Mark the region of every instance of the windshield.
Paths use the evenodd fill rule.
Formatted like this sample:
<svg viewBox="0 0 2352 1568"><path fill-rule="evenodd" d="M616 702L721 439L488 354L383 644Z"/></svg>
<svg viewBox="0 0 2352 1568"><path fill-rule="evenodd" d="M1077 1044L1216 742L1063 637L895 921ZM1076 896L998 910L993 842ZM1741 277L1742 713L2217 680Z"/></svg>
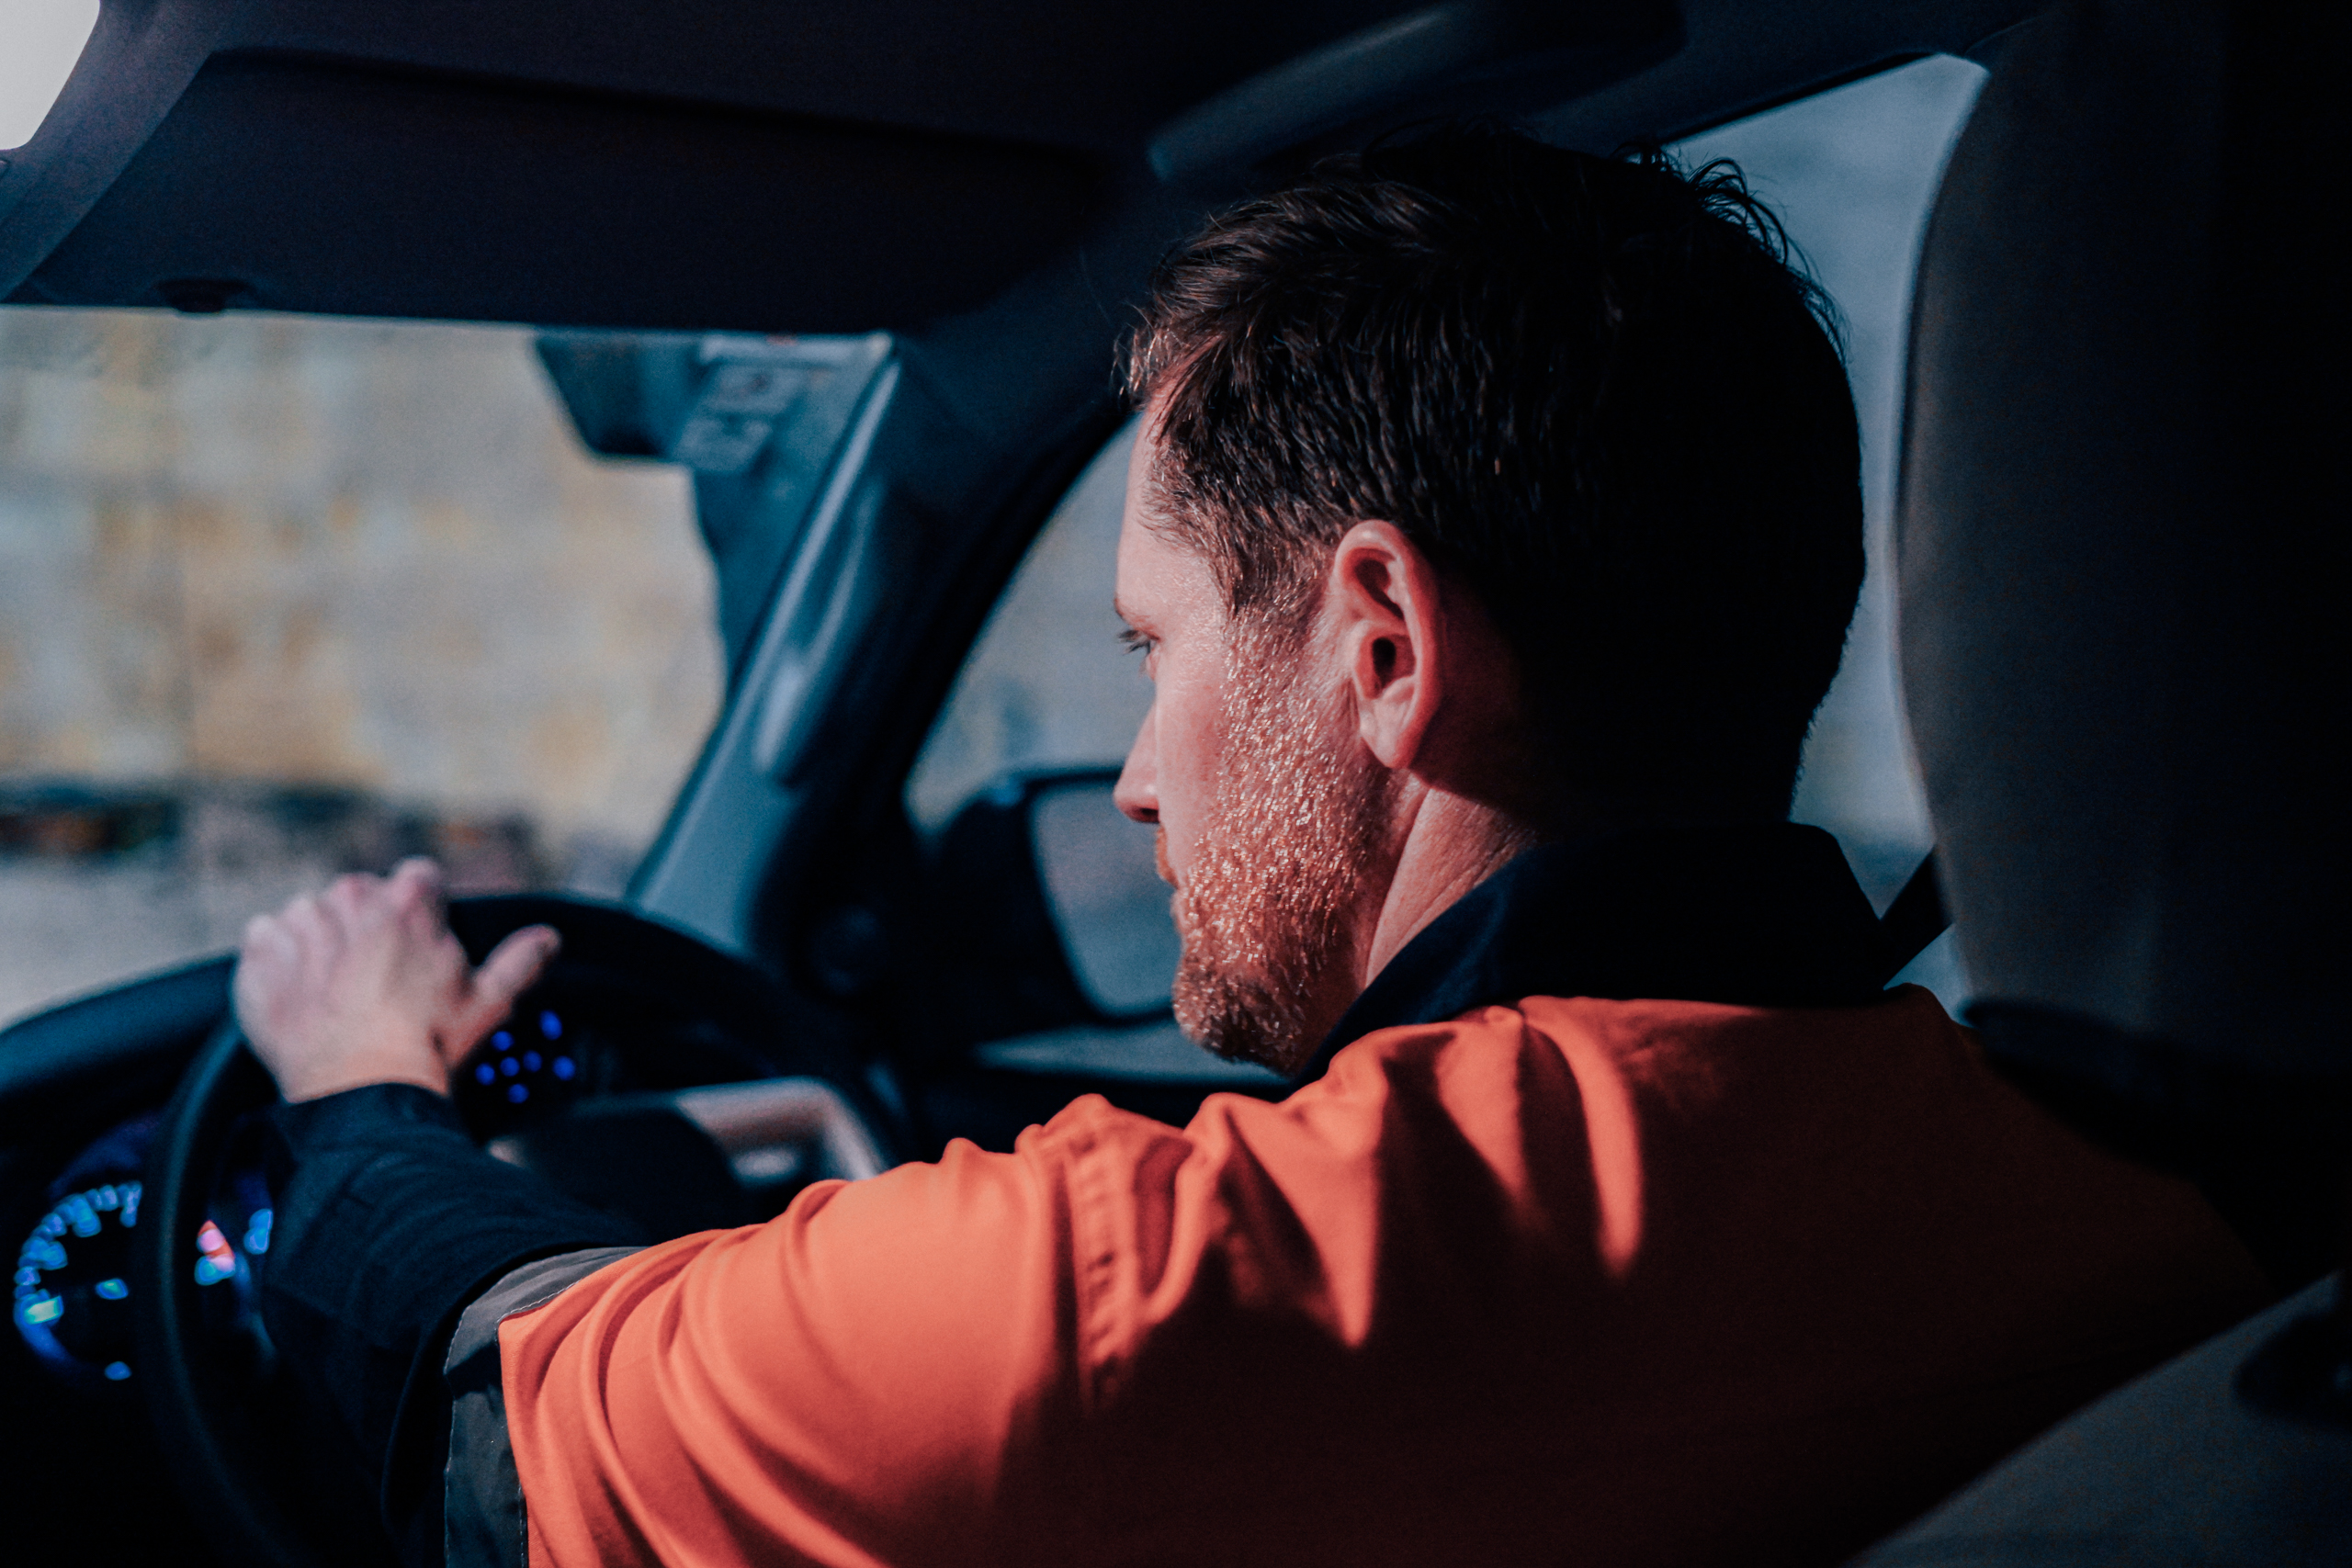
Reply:
<svg viewBox="0 0 2352 1568"><path fill-rule="evenodd" d="M460 891L551 887L616 895L657 829L717 712L722 678L710 561L696 535L687 473L668 464L599 461L580 446L524 329L287 317L0 309L0 1017L231 944L247 918L343 869L381 869L406 852L440 856Z"/></svg>

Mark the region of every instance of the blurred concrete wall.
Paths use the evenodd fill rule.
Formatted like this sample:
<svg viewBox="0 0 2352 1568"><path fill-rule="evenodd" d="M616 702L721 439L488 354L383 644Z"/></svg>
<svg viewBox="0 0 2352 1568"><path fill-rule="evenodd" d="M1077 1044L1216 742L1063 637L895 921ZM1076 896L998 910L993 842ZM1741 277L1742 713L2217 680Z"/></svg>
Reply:
<svg viewBox="0 0 2352 1568"><path fill-rule="evenodd" d="M20 833L0 850L0 1014L156 957L213 944L286 886L401 848L450 846L485 885L564 880L609 891L650 837L716 714L721 681L709 576L682 471L594 460L575 441L521 331L453 325L0 309L0 793L38 804L63 787L102 801L125 792L182 802L156 842L69 852L74 834Z"/></svg>

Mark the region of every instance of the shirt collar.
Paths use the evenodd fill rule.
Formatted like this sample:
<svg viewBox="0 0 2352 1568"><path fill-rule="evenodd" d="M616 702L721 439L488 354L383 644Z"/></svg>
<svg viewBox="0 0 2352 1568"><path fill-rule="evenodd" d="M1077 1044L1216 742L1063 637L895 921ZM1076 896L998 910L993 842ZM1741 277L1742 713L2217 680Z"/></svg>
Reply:
<svg viewBox="0 0 2352 1568"><path fill-rule="evenodd" d="M1670 829L1625 829L1540 847L1522 853L1438 916L1385 966L1343 1016L1298 1079L1319 1077L1339 1048L1379 1028L1448 1021L1478 1007L1534 996L1666 998L1765 1007L1849 1006L1876 1000L1884 987L1877 919L1833 837L1817 828L1779 823Z"/></svg>

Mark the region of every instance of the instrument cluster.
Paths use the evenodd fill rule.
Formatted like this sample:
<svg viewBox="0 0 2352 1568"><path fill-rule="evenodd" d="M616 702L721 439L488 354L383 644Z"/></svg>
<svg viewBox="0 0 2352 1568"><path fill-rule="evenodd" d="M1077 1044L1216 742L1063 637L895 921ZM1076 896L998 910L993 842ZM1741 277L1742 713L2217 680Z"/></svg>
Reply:
<svg viewBox="0 0 2352 1568"><path fill-rule="evenodd" d="M43 1370L66 1384L98 1393L132 1387L137 1367L132 1238L141 1222L146 1159L162 1115L150 1111L113 1127L75 1156L41 1195L42 1211L19 1245L14 1270L11 1318L19 1337ZM452 1098L472 1134L483 1143L561 1113L585 1094L607 1089L615 1074L611 1055L554 1007L535 1005L518 1010L453 1075ZM271 1355L259 1314L259 1288L276 1221L261 1160L261 1122L256 1115L232 1139L228 1161L198 1233L194 1272L209 1328L245 1343L261 1360Z"/></svg>
<svg viewBox="0 0 2352 1568"><path fill-rule="evenodd" d="M92 1390L129 1385L136 1373L133 1235L140 1223L145 1156L160 1117L152 1112L115 1127L82 1152L50 1187L47 1208L20 1244L14 1271L11 1316L18 1335L44 1370L66 1383ZM225 1174L198 1230L195 1278L209 1326L262 1346L255 1267L269 1248L274 1213L251 1139L240 1139L239 1157Z"/></svg>

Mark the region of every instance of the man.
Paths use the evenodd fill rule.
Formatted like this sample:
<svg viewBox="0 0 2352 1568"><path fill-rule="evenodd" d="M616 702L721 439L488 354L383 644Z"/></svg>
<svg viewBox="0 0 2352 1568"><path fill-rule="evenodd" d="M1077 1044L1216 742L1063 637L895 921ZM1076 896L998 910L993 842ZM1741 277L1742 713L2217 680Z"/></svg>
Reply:
<svg viewBox="0 0 2352 1568"><path fill-rule="evenodd" d="M1784 821L1804 731L1835 669L1861 572L1855 421L1835 350L1770 220L1730 179L1567 153L1495 131L1453 131L1328 165L1218 220L1163 267L1129 358L1146 423L1131 477L1116 593L1156 692L1119 788L1128 814L1157 824L1183 941L1177 1015L1204 1043L1300 1076L1283 1104L1217 1095L1181 1131L1082 1099L1002 1156L954 1145L939 1163L812 1189L772 1224L645 1247L470 1148L441 1098L448 1075L538 969L552 933L523 932L472 972L441 924L429 867L347 880L248 931L239 1012L285 1093L268 1322L381 1483L387 1519L412 1559L553 1563L1833 1562L1917 1511L2078 1402L2248 1309L2261 1287L2245 1256L2192 1193L2093 1152L1995 1080L1927 992L1883 993L1871 913L1831 840Z"/></svg>

